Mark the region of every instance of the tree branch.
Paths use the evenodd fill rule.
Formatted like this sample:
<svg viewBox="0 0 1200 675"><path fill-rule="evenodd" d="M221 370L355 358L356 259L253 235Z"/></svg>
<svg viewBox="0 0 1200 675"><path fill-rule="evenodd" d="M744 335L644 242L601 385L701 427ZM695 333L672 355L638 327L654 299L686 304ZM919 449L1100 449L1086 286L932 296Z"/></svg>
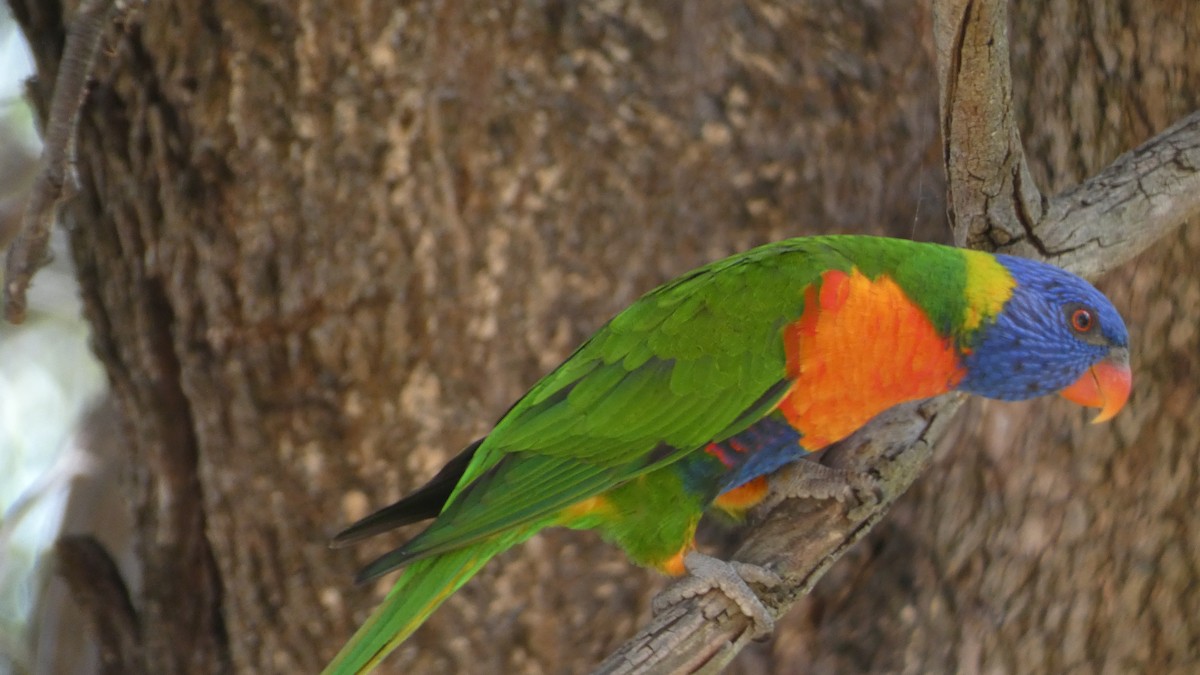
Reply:
<svg viewBox="0 0 1200 675"><path fill-rule="evenodd" d="M1127 261L1200 212L1200 113L1194 113L1116 160L1092 178L1047 200L1032 180L1015 120L1009 59L1007 2L996 0L949 0L934 3L934 32L939 78L942 85L941 107L945 166L950 194L950 220L959 245L1046 260L1092 280Z"/></svg>
<svg viewBox="0 0 1200 675"><path fill-rule="evenodd" d="M944 158L949 196L949 219L958 245L989 251L1020 238L1042 218L1043 199L1030 174L1014 115L1008 35L1008 9L1006 0L946 0L933 3L933 20L938 77L941 89L940 108Z"/></svg>
<svg viewBox="0 0 1200 675"><path fill-rule="evenodd" d="M934 32L951 222L958 245L1043 258L1092 278L1141 252L1200 210L1200 113L1194 114L1121 158L1086 182L1048 201L1033 182L1015 121L1008 43L1008 9L1006 0L934 0ZM882 518L891 504L929 464L932 450L963 398L955 395L893 409L826 453L822 463L878 476L881 494L877 503L857 506L825 500L787 499L769 513L733 558L770 567L786 580L787 587L762 598L774 616L782 615L795 600L808 593L826 570ZM603 675L718 671L746 645L749 623L734 603L718 592L711 592L671 608L607 658L595 672Z"/></svg>
<svg viewBox="0 0 1200 675"><path fill-rule="evenodd" d="M1002 252L1033 257L1045 257L1056 264L1088 278L1096 278L1134 257L1187 221L1200 215L1200 112L1194 112L1138 147L1122 155L1096 175L1052 198L1042 219L1031 230L1028 240L1018 240L1000 248Z"/></svg>
<svg viewBox="0 0 1200 675"><path fill-rule="evenodd" d="M122 4L114 0L84 0L70 26L56 79L46 126L41 168L31 191L21 228L8 251L5 263L5 278L4 296L6 318L13 323L21 323L25 317L27 306L26 292L33 275L45 264L50 231L58 204L64 196L68 166L73 160L74 141L81 108L86 97L87 81L93 66L104 30Z"/></svg>

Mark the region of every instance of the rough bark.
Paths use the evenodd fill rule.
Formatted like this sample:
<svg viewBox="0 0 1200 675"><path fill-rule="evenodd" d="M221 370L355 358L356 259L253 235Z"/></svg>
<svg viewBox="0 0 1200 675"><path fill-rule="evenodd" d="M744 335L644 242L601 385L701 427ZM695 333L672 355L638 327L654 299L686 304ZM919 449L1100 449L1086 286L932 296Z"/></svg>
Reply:
<svg viewBox="0 0 1200 675"><path fill-rule="evenodd" d="M433 3L150 2L133 22L107 33L79 130L81 193L66 212L97 350L107 367L129 431L128 486L135 510L142 578L132 582L146 672L315 672L388 586L350 588L353 569L391 542L332 552L324 544L335 529L416 485L611 314L648 288L705 260L784 236L850 229L946 240L936 84L928 7L832 1L691 3L679 14L650 3ZM1200 478L1186 449L1197 428L1186 415L1194 398L1196 279L1178 245L1113 292L1135 327L1136 409L1109 428L1083 430L1064 406L973 406L925 479L784 623L775 641L746 650L733 670L958 668L1179 667L1196 661L1195 537L1184 531ZM1051 195L1195 108L1198 11L1187 3L1073 3L1046 0L1014 14L1015 84L1032 175ZM567 672L591 668L644 621L656 580L586 533L553 532L497 559L386 664L396 672ZM53 81L65 31L61 6L39 0L10 0L33 43L41 82ZM1050 649L1076 635L1111 638L1107 651L1059 656ZM1090 31L1082 42L1059 25L1077 11ZM1093 593L1104 559L1124 573Z"/></svg>

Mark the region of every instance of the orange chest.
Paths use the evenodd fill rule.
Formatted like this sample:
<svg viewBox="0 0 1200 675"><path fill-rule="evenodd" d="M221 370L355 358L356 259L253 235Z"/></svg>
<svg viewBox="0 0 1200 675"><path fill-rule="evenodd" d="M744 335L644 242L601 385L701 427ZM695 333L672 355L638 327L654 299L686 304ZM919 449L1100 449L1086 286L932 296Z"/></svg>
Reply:
<svg viewBox="0 0 1200 675"><path fill-rule="evenodd" d="M851 272L831 271L824 274L819 289L811 286L805 294L804 315L784 329L788 376L796 383L778 406L780 411L792 425L803 433L802 445L812 452L848 436L882 411L901 403L933 396L952 390L964 374L951 339L941 336L924 313L895 282L883 275L873 280L855 270Z"/></svg>

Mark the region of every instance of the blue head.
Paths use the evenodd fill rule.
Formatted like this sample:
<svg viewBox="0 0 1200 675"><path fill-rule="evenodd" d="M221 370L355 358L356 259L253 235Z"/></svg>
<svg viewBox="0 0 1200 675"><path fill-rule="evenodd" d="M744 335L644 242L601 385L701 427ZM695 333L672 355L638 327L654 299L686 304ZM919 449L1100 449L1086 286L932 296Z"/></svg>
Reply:
<svg viewBox="0 0 1200 675"><path fill-rule="evenodd" d="M1123 321L1108 299L1084 280L1056 267L1027 259L1000 255L995 258L1009 271L1015 282L1012 294L994 320L983 325L971 340L970 351L964 358L966 373L958 389L987 397L1006 400L1021 400L1058 392L1077 403L1104 408L1098 420L1110 418L1122 406L1129 393L1128 334Z"/></svg>

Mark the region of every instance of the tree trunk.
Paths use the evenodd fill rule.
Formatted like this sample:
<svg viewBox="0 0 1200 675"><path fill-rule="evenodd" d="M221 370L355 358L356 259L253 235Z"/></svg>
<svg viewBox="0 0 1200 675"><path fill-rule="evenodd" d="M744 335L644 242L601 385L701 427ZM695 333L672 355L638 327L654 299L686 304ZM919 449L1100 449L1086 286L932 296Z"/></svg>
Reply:
<svg viewBox="0 0 1200 675"><path fill-rule="evenodd" d="M205 2L148 3L107 32L77 140L81 194L65 211L96 349L108 370L129 435L126 478L137 529L138 570L124 570L142 642L135 665L150 673L317 672L392 583L353 588L353 570L400 539L331 552L325 543L338 528L418 485L609 316L658 283L710 259L787 236L851 230L948 241L928 7L836 0L691 3L676 13L657 3ZM1200 533L1189 513L1200 491L1194 420L1200 281L1191 259L1200 249L1194 227L1105 282L1133 328L1136 389L1130 409L1109 426L1085 429L1081 415L1058 403L972 404L935 466L868 541L829 574L809 603L789 616L773 641L744 653L732 671L1062 670L1189 671L1200 665ZM1042 0L1013 10L1014 75L1030 161L1044 189L1064 188L1197 106L1200 87L1200 10L1192 3ZM658 580L588 533L549 532L496 559L384 665L394 672L586 672L643 622ZM60 6L40 0L9 0L33 43L41 80L33 92L44 107L65 34Z"/></svg>

